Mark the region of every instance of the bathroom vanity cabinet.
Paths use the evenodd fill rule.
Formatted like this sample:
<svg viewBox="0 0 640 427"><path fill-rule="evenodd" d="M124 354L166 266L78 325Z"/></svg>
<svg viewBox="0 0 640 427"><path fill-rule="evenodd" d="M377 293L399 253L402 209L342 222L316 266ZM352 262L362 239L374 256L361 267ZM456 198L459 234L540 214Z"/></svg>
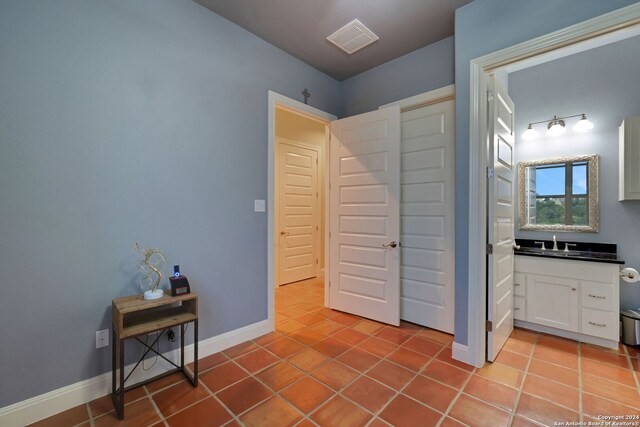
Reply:
<svg viewBox="0 0 640 427"><path fill-rule="evenodd" d="M526 328L611 348L617 348L619 340L619 265L615 263L595 262L548 257L515 256L514 293L514 316L517 325Z"/></svg>
<svg viewBox="0 0 640 427"><path fill-rule="evenodd" d="M619 127L619 201L632 200L640 200L640 168L637 167L640 162L640 116L625 119Z"/></svg>

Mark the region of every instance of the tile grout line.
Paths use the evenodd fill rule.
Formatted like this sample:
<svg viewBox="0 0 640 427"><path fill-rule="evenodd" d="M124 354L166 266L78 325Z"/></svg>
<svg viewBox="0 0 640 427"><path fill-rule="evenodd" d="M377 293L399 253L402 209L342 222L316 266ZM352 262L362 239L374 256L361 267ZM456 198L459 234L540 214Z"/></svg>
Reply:
<svg viewBox="0 0 640 427"><path fill-rule="evenodd" d="M387 385L376 379L366 376L369 378L393 390L395 393L379 410L374 413L372 419L366 425L370 425L374 420L379 418L379 416L402 392L407 386L417 378L421 371L425 369L432 362L434 358L432 357L419 372L416 372L414 376L403 386L399 389L395 390ZM394 351L390 352L384 357L369 369L367 372L384 361L396 364L392 361L387 359L387 356ZM361 376L365 376L364 372ZM421 401L420 405L424 405ZM383 420L385 423L387 421ZM396 347L400 347L399 345Z"/></svg>
<svg viewBox="0 0 640 427"><path fill-rule="evenodd" d="M215 394L203 381L199 381L199 385L203 386L208 393L209 393L210 397L217 401L227 412L232 418L226 422L225 425L232 421L236 421L241 425L243 425L240 420L227 406L222 400L218 398ZM219 390L219 392L231 386L231 384L223 389ZM243 380L240 380L232 384L232 385L238 383Z"/></svg>
<svg viewBox="0 0 640 427"><path fill-rule="evenodd" d="M538 344L539 335L536 335L536 337L530 352L523 376L522 381L517 391L516 398L514 402L513 406L510 412L510 417L508 425L511 426L516 418L517 414L517 409L519 405L524 386L528 375L532 375L528 373L533 360L533 355ZM525 419L529 419L525 417Z"/></svg>
<svg viewBox="0 0 640 427"><path fill-rule="evenodd" d="M347 366L348 368L358 372L359 375L338 390L333 390L333 388L329 386L332 391L334 391L334 395L333 395L325 400L310 412L307 417L318 411L322 405L322 403L325 403L332 398L339 395L342 398L352 403L366 412L372 414L373 416L367 424L372 423L391 401L397 397L400 393L400 391L396 390L396 394L379 410L375 413L362 406L357 402L354 401L347 396L341 393L343 391L361 378L365 376L369 379L378 383L387 388L393 390L393 388L388 385L383 383L376 379L366 375L367 372L371 371L374 367L378 365L383 361L390 363L405 369L407 368L386 358L396 350L401 347L401 345L380 338L380 339L395 345L397 347L394 351L390 351L386 356L380 356L358 347L345 342L345 343L351 347L350 349L340 354L333 358L329 360ZM368 368L364 371L360 371L337 360L337 358L349 351L356 348L367 353L379 358L379 360L375 364ZM439 343L435 343L437 344L442 346L442 347L420 371L417 371L413 378L406 383L401 390L405 387L419 375L431 362L439 352L445 350L443 349L447 347ZM409 395L408 397L422 405L432 408L412 398ZM314 371L320 369L322 365L324 365L330 361L326 361L321 365L317 367ZM340 331L347 328L352 329L351 326L347 326L347 327L335 332L334 335ZM311 375L312 371L306 374L312 377L317 380L316 378ZM415 336L415 334L406 334L411 336ZM288 389L293 383L287 386ZM384 329L385 327L384 325L380 330ZM294 383L302 379L301 377L300 379L295 381ZM417 354L423 355L421 352ZM405 342L409 340L409 337ZM423 356L430 357L425 355ZM411 371L413 370L407 369ZM352 324L355 325L356 323Z"/></svg>
<svg viewBox="0 0 640 427"><path fill-rule="evenodd" d="M578 400L579 420L581 423L584 421L583 406L583 401L582 366L583 362L582 357L582 342L578 342Z"/></svg>
<svg viewBox="0 0 640 427"><path fill-rule="evenodd" d="M89 421L90 427L95 427L95 424L93 415L89 402L88 402L84 405L86 405L86 409L89 417Z"/></svg>
<svg viewBox="0 0 640 427"><path fill-rule="evenodd" d="M636 388L640 395L640 383L639 374L635 369L631 360L632 358L629 353L626 345L623 345L628 366L631 371L636 384Z"/></svg>
<svg viewBox="0 0 640 427"><path fill-rule="evenodd" d="M252 378L259 383L270 390L272 390L271 388L243 366L234 360L254 352L259 349L263 349L281 360L285 360L279 356L271 352L253 340L249 340L258 346L258 349L252 350L238 355L232 359L229 360L249 375L215 392L219 393L230 388L235 385L250 378ZM240 413L236 415L226 404L214 394L211 395L218 400L227 411L232 415L232 419L236 421L241 425L245 425L240 421L240 416L249 412L273 396L270 396L256 403ZM271 364L256 372L256 374L261 372L279 363L279 361ZM207 388L211 394L212 392L207 387ZM296 352L291 354L298 353Z"/></svg>
<svg viewBox="0 0 640 427"><path fill-rule="evenodd" d="M159 417L161 422L165 422L165 418L159 409L157 405L153 399L149 395L148 398L149 399L151 404Z"/></svg>
<svg viewBox="0 0 640 427"><path fill-rule="evenodd" d="M397 393L382 407L376 412L371 420L366 424L370 424L375 420L380 418L378 417L395 398L400 395L405 388L413 381L435 360L436 360L448 366L451 366L457 369L459 368L444 361L437 359L437 356L446 349L450 349L447 344L423 337L417 335L418 332L411 333L403 332L409 337L400 344L378 337L378 334L388 326L384 324L374 335L370 335L370 337L375 337L396 346L396 348L383 357L351 344L343 341L338 338L334 338L350 346L350 350L355 348L380 358L380 360L351 381L343 386L336 394L340 394L341 397L351 402L369 413L373 413L341 393L344 390L364 376L388 388L394 389L374 378L367 376L365 372L368 372L383 361L393 364L402 368L407 369L406 367L392 360L388 359L388 356L401 348L409 351L413 351L422 356L430 357L430 360L419 371L407 370L415 372L415 375L399 390L394 390ZM433 356L429 356L423 353L415 351L402 345L414 337L423 339L431 343L441 346L441 347ZM445 417L442 412L410 396L402 394L420 405L424 406L442 415L439 425ZM334 332L331 336L332 337L342 330L349 329L359 331L352 327L360 322L358 322L347 325L341 324L343 328ZM431 380L439 384L452 388L449 384L444 383L434 378L428 377ZM316 412L320 407L320 405L308 414L310 415ZM341 364L335 357L331 359ZM362 320L371 322L371 320L362 318ZM348 350L340 354L345 354Z"/></svg>
<svg viewBox="0 0 640 427"><path fill-rule="evenodd" d="M166 426L168 426L168 424L165 419L165 418L157 406L152 396L152 394L146 386L147 385L143 385L142 387L145 392L145 396L150 400L152 406L160 418L161 422ZM142 399L137 399L139 400L143 399L141 398Z"/></svg>
<svg viewBox="0 0 640 427"><path fill-rule="evenodd" d="M370 337L375 337L391 344L396 345L394 349L382 357L359 347L352 345L349 343L344 343L351 347L348 351L356 348L369 354L380 357L379 361L364 371L360 372L358 376L348 383L344 385L341 389L335 392L335 396L340 395L343 398L354 404L368 413L373 413L341 393L343 391L364 376L392 390L392 388L374 378L368 377L365 373L369 372L383 361L407 369L406 367L387 358L401 347L409 351L415 351L402 345L413 337L417 337L416 332L411 333L407 333L408 337L404 342L399 344L379 337L375 334L370 335ZM442 347L432 356L428 356L420 352L416 352L416 353L429 358L428 362L418 371L408 370L414 372L413 377L404 384L400 389L396 390L394 395L377 411L374 413L372 418L368 421L367 425L373 423L375 419L382 420L378 417L388 406L392 402L404 391L409 384L422 374L422 373L435 359L446 365L451 366L457 369L461 369L453 365L451 365L445 361L441 361L436 357L446 349L450 349L447 344L435 341L428 338L419 337L418 338L423 339ZM412 397L403 394L403 395L421 405L433 410L437 413L442 415L437 425L440 425L446 417L446 415L432 407ZM360 322L358 322L347 325L339 322L343 328L335 331L329 336L333 337L339 332L346 329L357 330L352 327ZM464 388L475 371L475 369L467 374L469 375L459 392ZM445 384L434 378L428 377L430 380L448 387L452 387L448 384ZM311 415L317 411L318 411L322 404L321 404L308 414ZM335 359L341 355L339 355L330 359L340 364L341 362ZM375 332L379 333L386 328L386 325L382 325L384 326ZM361 320L370 321L370 320L362 318ZM344 342L338 338L333 338L343 342ZM311 376L311 373L306 374ZM325 402L329 400L328 398Z"/></svg>
<svg viewBox="0 0 640 427"><path fill-rule="evenodd" d="M474 367L469 376L461 386L456 395L452 400L446 409L442 418L438 424L439 427L449 415L451 410L455 405L460 397L463 393L463 391L473 377L473 375L477 372L478 368ZM452 417L452 419L458 420Z"/></svg>

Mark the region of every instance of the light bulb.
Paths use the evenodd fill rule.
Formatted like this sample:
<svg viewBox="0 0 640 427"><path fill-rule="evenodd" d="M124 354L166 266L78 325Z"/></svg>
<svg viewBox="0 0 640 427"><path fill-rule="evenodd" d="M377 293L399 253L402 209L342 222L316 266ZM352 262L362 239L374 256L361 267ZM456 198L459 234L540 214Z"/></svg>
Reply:
<svg viewBox="0 0 640 427"><path fill-rule="evenodd" d="M576 132L583 133L593 129L594 126L592 122L591 122L587 119L585 114L583 114L581 119L573 126L573 130Z"/></svg>
<svg viewBox="0 0 640 427"><path fill-rule="evenodd" d="M565 125L565 124L563 120L558 119L554 118L548 125L547 135L553 137L559 136L566 132Z"/></svg>
<svg viewBox="0 0 640 427"><path fill-rule="evenodd" d="M539 135L538 132L531 127L530 123L526 131L521 136L523 140L527 140L528 141L536 139Z"/></svg>

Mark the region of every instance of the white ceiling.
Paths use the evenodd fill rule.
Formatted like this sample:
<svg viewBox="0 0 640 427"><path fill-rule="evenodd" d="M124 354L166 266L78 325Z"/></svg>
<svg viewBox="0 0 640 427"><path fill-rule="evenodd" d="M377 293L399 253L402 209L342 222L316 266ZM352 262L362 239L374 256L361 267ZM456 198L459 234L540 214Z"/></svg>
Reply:
<svg viewBox="0 0 640 427"><path fill-rule="evenodd" d="M205 7L253 33L261 38L338 80L343 80L420 48L453 35L454 31L454 11L472 0L193 0ZM342 51L325 38L355 18L357 18L381 39L350 55Z"/></svg>

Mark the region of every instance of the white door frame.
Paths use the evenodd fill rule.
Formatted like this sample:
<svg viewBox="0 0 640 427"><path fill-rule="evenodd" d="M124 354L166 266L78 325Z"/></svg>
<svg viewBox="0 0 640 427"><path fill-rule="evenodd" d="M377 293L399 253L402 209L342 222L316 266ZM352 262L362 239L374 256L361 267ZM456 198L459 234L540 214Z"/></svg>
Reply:
<svg viewBox="0 0 640 427"><path fill-rule="evenodd" d="M491 73L519 62L555 52L557 57L559 50L593 42L597 38L604 36L619 40L628 36L634 26L640 26L640 2L609 13L492 53L470 61L470 99L469 176L469 240L468 299L468 340L467 347L454 342L453 354L454 358L479 367L486 362L486 306L487 294L486 273L487 187L486 183L487 151L487 119L488 115L487 96L488 81Z"/></svg>
<svg viewBox="0 0 640 427"><path fill-rule="evenodd" d="M455 86L453 84L407 98L403 99L379 106L378 109L386 108L392 106L398 105L401 109L402 112L427 106L450 100L455 99Z"/></svg>
<svg viewBox="0 0 640 427"><path fill-rule="evenodd" d="M275 126L276 107L282 107L308 117L328 124L331 120L336 120L337 117L308 105L269 90L268 95L268 155L267 212L268 231L267 238L267 283L268 323L271 330L275 328L275 239L274 231L275 227L274 221L275 217L275 145L276 141ZM325 229L328 230L329 219L327 215ZM328 180L328 176L325 180L325 190ZM328 141L324 144L328 147ZM325 290L325 302L327 297ZM327 155L328 148L324 154ZM328 130L326 134L328 140ZM325 258L325 267L327 267Z"/></svg>

